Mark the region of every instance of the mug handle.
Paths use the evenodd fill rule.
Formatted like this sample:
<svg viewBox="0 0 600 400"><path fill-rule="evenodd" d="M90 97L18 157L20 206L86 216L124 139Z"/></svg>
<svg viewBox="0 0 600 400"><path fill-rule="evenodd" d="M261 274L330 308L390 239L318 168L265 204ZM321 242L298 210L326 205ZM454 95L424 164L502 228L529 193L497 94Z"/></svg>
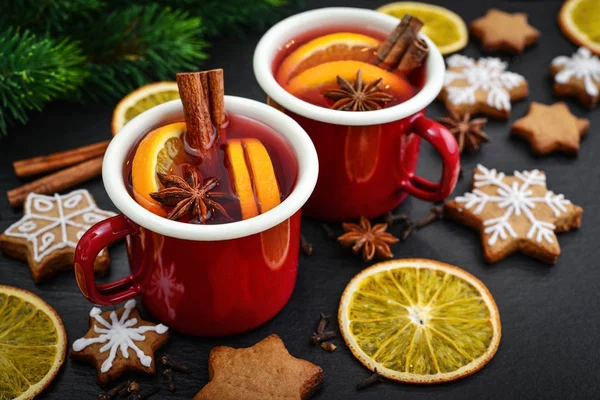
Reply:
<svg viewBox="0 0 600 400"><path fill-rule="evenodd" d="M442 125L426 117L422 114L419 114L412 119L411 124L408 130L409 134L417 134L430 143L435 148L442 158L442 173L439 183L435 183L416 175L412 171L401 184L403 189L411 195L423 200L431 202L435 202L442 201L450 195L454 188L458 179L460 168L460 154L457 143L453 135Z"/></svg>
<svg viewBox="0 0 600 400"><path fill-rule="evenodd" d="M141 293L141 288L135 281L133 275L107 284L96 285L94 274L94 264L97 256L104 248L136 231L136 225L122 214L101 221L93 226L80 238L75 251L74 266L77 283L83 295L91 302L98 305L114 305L135 297Z"/></svg>

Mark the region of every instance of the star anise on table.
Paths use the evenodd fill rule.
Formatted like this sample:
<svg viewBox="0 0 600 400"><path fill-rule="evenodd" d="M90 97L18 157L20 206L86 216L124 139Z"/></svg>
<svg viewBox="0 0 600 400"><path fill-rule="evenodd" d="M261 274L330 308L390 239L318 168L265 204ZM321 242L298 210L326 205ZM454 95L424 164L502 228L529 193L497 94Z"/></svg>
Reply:
<svg viewBox="0 0 600 400"><path fill-rule="evenodd" d="M482 130L487 122L487 118L482 118L470 119L471 115L467 113L461 118L455 113L449 110L449 116L438 119L438 122L447 127L449 131L453 134L457 141L461 154L465 149L469 152L473 152L478 150L480 145L490 141L490 139L484 131Z"/></svg>
<svg viewBox="0 0 600 400"><path fill-rule="evenodd" d="M188 164L182 165L183 177L159 172L157 173L159 181L165 188L157 192L150 193L150 197L165 206L174 207L166 218L173 220L178 220L191 213L192 216L191 223L204 223L212 217L213 210L222 213L228 220L232 220L224 208L212 198L226 198L230 197L226 193L214 191L218 184L218 178L207 178L200 184L198 173L192 165Z"/></svg>
<svg viewBox="0 0 600 400"><path fill-rule="evenodd" d="M359 224L349 223L343 223L342 226L346 233L338 237L338 241L344 246L348 247L352 247L352 251L357 254L362 250L362 257L364 261L371 261L375 256L380 259L389 258L394 257L390 249L390 245L400 240L387 232L388 224L384 223L378 224L372 227L370 222L366 217L361 217Z"/></svg>
<svg viewBox="0 0 600 400"><path fill-rule="evenodd" d="M335 101L331 108L336 110L359 111L368 111L380 109L388 102L394 100L394 97L385 92L378 90L383 79L381 78L366 84L363 82L362 73L359 69L354 84L350 84L346 79L338 75L337 80L339 88L326 91L322 94L326 97Z"/></svg>

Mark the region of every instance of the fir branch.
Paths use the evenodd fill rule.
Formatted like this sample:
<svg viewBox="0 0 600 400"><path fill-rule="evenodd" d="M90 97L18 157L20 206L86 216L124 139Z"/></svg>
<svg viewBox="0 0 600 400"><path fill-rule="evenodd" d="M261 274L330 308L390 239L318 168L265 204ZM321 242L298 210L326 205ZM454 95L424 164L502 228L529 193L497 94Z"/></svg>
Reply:
<svg viewBox="0 0 600 400"><path fill-rule="evenodd" d="M85 83L84 88L87 94L96 99L105 98L116 98L152 80L174 80L176 71L197 70L199 62L207 57L203 50L208 45L200 37L200 19L192 17L186 12L156 5L142 7L134 5L124 9L112 12L105 16L102 24L82 24L75 37L81 39L84 52L88 58L89 78Z"/></svg>
<svg viewBox="0 0 600 400"><path fill-rule="evenodd" d="M0 131L5 135L7 126L16 121L24 124L27 120L27 110L41 110L46 103L61 97L65 94L79 87L87 76L87 72L83 66L85 60L77 44L65 39L59 41L46 37L40 37L27 31L18 32L12 27L0 33Z"/></svg>

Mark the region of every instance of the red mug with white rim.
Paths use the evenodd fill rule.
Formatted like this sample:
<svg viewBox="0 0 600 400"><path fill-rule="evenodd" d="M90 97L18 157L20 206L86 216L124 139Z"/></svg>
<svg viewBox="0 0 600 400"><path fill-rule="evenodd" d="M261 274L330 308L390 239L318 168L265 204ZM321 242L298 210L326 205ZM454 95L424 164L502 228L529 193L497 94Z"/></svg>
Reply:
<svg viewBox="0 0 600 400"><path fill-rule="evenodd" d="M85 233L78 243L75 256L75 273L80 290L87 299L98 305L114 305L140 295L145 308L163 323L184 333L205 336L216 336L236 334L255 328L276 315L288 301L296 281L300 238L300 211L314 188L318 174L317 154L311 140L295 121L267 105L251 100L225 95L225 106L228 113L244 116L267 125L287 141L297 159L298 171L295 184L289 196L273 209L255 217L237 222L211 225L189 224L170 220L156 215L139 205L130 194L123 172L131 151L142 136L152 130L167 123L184 120L181 101L177 100L150 109L129 122L112 140L105 154L102 174L105 187L109 197L122 214L98 223ZM131 274L127 277L108 284L99 285L94 281L93 266L97 254L104 248L121 238L126 238ZM281 229L286 232L287 242L280 258L275 260L265 256L265 238L271 229Z"/></svg>
<svg viewBox="0 0 600 400"><path fill-rule="evenodd" d="M270 103L297 121L308 133L316 147L320 164L320 174L315 190L303 210L305 215L324 220L345 221L364 216L370 218L379 216L396 207L409 195L431 202L442 201L452 192L457 182L460 166L458 146L453 136L445 127L425 117L424 110L438 95L443 85L445 66L443 58L434 43L424 35L420 35L430 49L424 69L424 82L419 92L403 103L376 111L352 112L329 109L308 103L289 93L275 80L278 64L291 45L315 31L332 33L355 29L374 29L386 36L400 23L396 18L371 10L352 8L323 8L294 15L276 24L262 37L255 50L253 64L256 79L267 95ZM439 182L431 182L415 174L421 139L429 141L441 156L442 170Z"/></svg>

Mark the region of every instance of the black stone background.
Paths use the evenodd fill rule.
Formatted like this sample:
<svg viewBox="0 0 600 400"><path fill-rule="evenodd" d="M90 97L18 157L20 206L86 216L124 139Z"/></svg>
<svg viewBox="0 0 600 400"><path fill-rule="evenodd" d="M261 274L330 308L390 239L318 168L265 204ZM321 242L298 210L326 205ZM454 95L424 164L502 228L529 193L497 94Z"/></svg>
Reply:
<svg viewBox="0 0 600 400"><path fill-rule="evenodd" d="M302 231L315 246L312 257L301 256L297 286L288 304L273 320L250 332L239 336L213 339L196 338L172 332L170 341L158 354L168 353L188 364L194 371L192 375L175 375L178 390L172 394L163 389L156 399L189 399L208 382L207 360L210 349L218 345L241 347L249 346L272 333L280 334L292 355L312 361L323 368L325 376L324 386L314 399L594 399L600 397L599 371L600 367L599 255L600 218L598 197L600 190L596 151L600 151L600 109L589 111L574 101L566 100L576 115L591 119L591 133L583 141L579 156L574 158L556 154L543 157L534 156L525 142L509 137L510 123L524 115L531 100L547 103L554 101L548 76L548 65L555 56L572 54L577 48L561 34L555 19L562 1L435 0L440 4L455 10L468 23L491 7L528 13L531 24L543 32L539 43L520 56L507 58L511 70L526 76L532 95L514 105L510 122L491 121L486 130L493 140L478 153L464 157L465 178L459 181L455 195L468 190L473 169L478 163L507 172L538 168L547 172L549 187L584 208L583 225L579 231L559 235L562 253L556 265L549 266L521 255L513 255L493 265L484 263L478 233L450 221L441 221L413 234L407 241L392 246L395 258L425 257L460 266L481 279L495 297L501 314L503 329L499 351L489 365L473 376L454 383L431 386L416 386L387 382L358 393L354 386L371 373L357 361L339 338L335 353L327 353L309 343L309 337L315 326L320 312L336 316L340 296L348 281L366 265L347 250L326 239L317 222L307 219L303 221ZM13 174L11 163L16 160L63 150L103 140L109 137L111 114L115 104L85 105L58 102L51 104L41 113L33 113L28 126L11 128L9 136L0 138L0 191L4 192L22 183ZM92 306L80 294L72 273L64 273L52 280L36 286L31 280L27 265L0 255L0 283L27 289L41 296L58 311L65 324L70 344L88 330L88 312ZM215 40L204 68L224 67L227 93L263 101L265 97L254 78L251 63L254 48L263 32ZM94 368L67 360L55 381L40 397L46 399L93 399L98 391ZM350 6L375 8L386 1L348 0L306 0L306 8L329 6ZM433 180L440 171L434 150L424 144L418 172ZM125 248L121 243L111 250L112 264L111 280L126 275L128 270ZM4 230L22 216L21 210L12 209L3 194L0 198L0 229ZM93 194L101 208L116 210L104 192L101 178L81 185ZM397 209L417 219L427 214L430 205L410 198ZM475 58L483 55L476 40L472 40L464 53ZM442 116L442 104L435 103L428 108L429 117ZM143 382L158 381L157 377L139 379ZM400 228L395 226L391 231L399 235Z"/></svg>

